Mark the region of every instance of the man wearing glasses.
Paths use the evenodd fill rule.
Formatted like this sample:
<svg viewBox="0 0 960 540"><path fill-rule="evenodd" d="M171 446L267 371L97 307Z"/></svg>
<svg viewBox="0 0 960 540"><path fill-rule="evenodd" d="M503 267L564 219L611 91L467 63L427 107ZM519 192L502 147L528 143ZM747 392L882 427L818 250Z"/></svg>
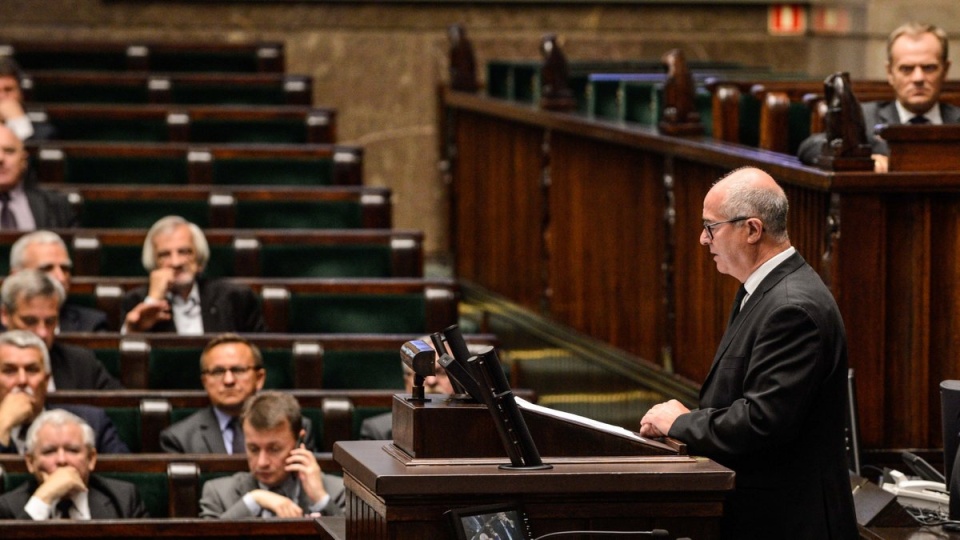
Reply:
<svg viewBox="0 0 960 540"><path fill-rule="evenodd" d="M244 454L244 440L240 417L245 401L262 389L266 376L261 353L258 347L237 334L227 333L216 337L207 344L201 355L200 363L202 384L210 400L211 405L178 422L161 432L160 445L163 451L175 453L191 453ZM306 433L305 443L308 449L313 449L313 433L308 419L304 418Z"/></svg>
<svg viewBox="0 0 960 540"><path fill-rule="evenodd" d="M858 534L845 456L844 411L846 400L847 356L845 330L836 302L824 283L790 243L787 231L788 202L785 193L769 175L756 168L737 169L713 185L704 200L701 244L708 247L720 273L730 275L742 283L712 365L701 388L699 408L691 411L675 399L653 406L641 420L640 435L650 437L670 436L687 444L690 454L706 456L736 471L735 489L725 503L721 538L741 540L760 539L856 539Z"/></svg>

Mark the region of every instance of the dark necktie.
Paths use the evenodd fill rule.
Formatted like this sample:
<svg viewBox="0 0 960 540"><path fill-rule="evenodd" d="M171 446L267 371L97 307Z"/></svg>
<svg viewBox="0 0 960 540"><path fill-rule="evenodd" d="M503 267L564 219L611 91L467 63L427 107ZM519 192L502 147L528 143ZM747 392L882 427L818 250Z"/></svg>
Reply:
<svg viewBox="0 0 960 540"><path fill-rule="evenodd" d="M56 519L71 519L70 510L73 506L71 499L67 498L63 498L58 502L56 506L56 510L54 514Z"/></svg>
<svg viewBox="0 0 960 540"><path fill-rule="evenodd" d="M929 119L922 115L917 115L909 120L909 124L916 125L925 125L930 123Z"/></svg>
<svg viewBox="0 0 960 540"><path fill-rule="evenodd" d="M731 312L730 318L729 319L728 326L732 325L736 317L740 311L741 305L743 301L747 294L745 287L742 285L738 288Z"/></svg>
<svg viewBox="0 0 960 540"><path fill-rule="evenodd" d="M17 222L10 206L10 196L9 192L0 193L0 229L7 230L17 230Z"/></svg>
<svg viewBox="0 0 960 540"><path fill-rule="evenodd" d="M239 418L235 417L229 421L229 426L233 434L232 445L232 454L237 455L243 455L245 452L245 448L243 432L240 426Z"/></svg>

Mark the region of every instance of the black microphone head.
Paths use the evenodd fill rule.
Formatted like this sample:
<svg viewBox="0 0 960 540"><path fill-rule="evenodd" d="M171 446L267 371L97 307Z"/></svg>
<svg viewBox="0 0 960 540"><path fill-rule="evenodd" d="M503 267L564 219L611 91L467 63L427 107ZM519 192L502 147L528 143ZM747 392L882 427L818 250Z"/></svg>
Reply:
<svg viewBox="0 0 960 540"><path fill-rule="evenodd" d="M652 529L650 532L651 536L654 537L661 538L665 538L669 536L669 532L667 530L663 529Z"/></svg>

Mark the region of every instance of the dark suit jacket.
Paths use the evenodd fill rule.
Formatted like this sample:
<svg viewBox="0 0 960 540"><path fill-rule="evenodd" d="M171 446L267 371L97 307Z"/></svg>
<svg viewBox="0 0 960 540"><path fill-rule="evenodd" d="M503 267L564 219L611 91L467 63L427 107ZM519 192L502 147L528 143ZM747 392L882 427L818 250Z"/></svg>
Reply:
<svg viewBox="0 0 960 540"><path fill-rule="evenodd" d="M55 342L49 351L51 363L51 368L56 388L62 390L124 389L119 381L108 373L101 362L97 359L93 352L82 347Z"/></svg>
<svg viewBox="0 0 960 540"><path fill-rule="evenodd" d="M88 498L90 509L91 519L145 518L149 517L134 485L123 481L102 477L91 473L88 484ZM0 519L17 519L28 520L32 519L24 510L25 505L36 490L38 486L36 479L31 477L28 481L0 497Z"/></svg>
<svg viewBox="0 0 960 540"><path fill-rule="evenodd" d="M725 506L723 522L724 539L856 539L857 528L845 456L844 411L846 398L847 354L843 322L833 296L815 272L797 253L772 270L751 296L724 335L700 393L700 408L677 418L668 435L687 443L690 453L708 457L736 471L736 487Z"/></svg>
<svg viewBox="0 0 960 540"><path fill-rule="evenodd" d="M105 332L109 330L106 314L102 310L66 303L61 307L59 321L59 327L61 332Z"/></svg>
<svg viewBox="0 0 960 540"><path fill-rule="evenodd" d="M266 328L259 301L251 289L219 279L208 279L201 276L198 281L204 333L239 332L265 332ZM121 321L125 319L127 313L143 301L149 289L145 286L131 290L123 297ZM156 324L150 332L176 332L173 320Z"/></svg>
<svg viewBox="0 0 960 540"><path fill-rule="evenodd" d="M67 404L59 404L54 407L46 407L50 409L62 409L72 413L84 420L93 430L95 434L95 444L98 454L131 453L124 441L120 440L114 425L103 409L91 406ZM8 447L0 443L0 453L13 454L17 453L16 447L11 443Z"/></svg>
<svg viewBox="0 0 960 540"><path fill-rule="evenodd" d="M207 407L172 425L162 431L160 435L160 446L162 451L174 453L225 454L227 452L216 416L212 407ZM314 436L312 424L308 418L304 417L303 424L306 431L305 442L306 447L311 450L315 449Z"/></svg>
<svg viewBox="0 0 960 540"><path fill-rule="evenodd" d="M872 154L889 155L889 148L886 142L875 134L875 127L880 124L891 125L901 125L895 102L868 102L861 104L864 116L867 139L871 142ZM803 164L814 165L822 150L826 137L824 133L818 133L812 135L802 142L798 149L798 156ZM950 104L941 102L940 107L943 124L951 124L960 123L960 108Z"/></svg>
<svg viewBox="0 0 960 540"><path fill-rule="evenodd" d="M242 500L243 496L250 491L260 488L257 481L249 472L238 472L231 476L209 480L204 484L200 503L200 517L209 518L236 519L253 517ZM330 496L329 503L321 510L322 515L342 516L345 504L345 492L342 478L324 473L322 475L324 488ZM301 488L298 504L306 513L309 508L310 502Z"/></svg>
<svg viewBox="0 0 960 540"><path fill-rule="evenodd" d="M37 229L66 228L71 228L79 225L79 219L65 195L24 184L24 191L27 197L29 206L34 217Z"/></svg>

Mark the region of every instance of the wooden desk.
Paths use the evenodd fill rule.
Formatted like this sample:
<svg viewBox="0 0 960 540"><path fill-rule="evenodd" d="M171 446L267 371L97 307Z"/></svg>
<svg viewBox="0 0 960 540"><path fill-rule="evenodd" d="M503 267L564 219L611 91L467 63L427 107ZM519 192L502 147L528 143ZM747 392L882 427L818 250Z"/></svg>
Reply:
<svg viewBox="0 0 960 540"><path fill-rule="evenodd" d="M448 539L450 534L444 513L447 509L517 500L526 508L535 535L570 530L632 530L667 529L673 537L686 536L702 539L718 538L723 498L734 486L734 472L706 459L681 456L658 456L565 460L557 457L551 469L534 471L504 471L497 466L509 460L440 460L424 465L405 464L398 456L399 450L389 441L340 441L334 447L334 459L342 465L348 500L344 540L371 539Z"/></svg>

